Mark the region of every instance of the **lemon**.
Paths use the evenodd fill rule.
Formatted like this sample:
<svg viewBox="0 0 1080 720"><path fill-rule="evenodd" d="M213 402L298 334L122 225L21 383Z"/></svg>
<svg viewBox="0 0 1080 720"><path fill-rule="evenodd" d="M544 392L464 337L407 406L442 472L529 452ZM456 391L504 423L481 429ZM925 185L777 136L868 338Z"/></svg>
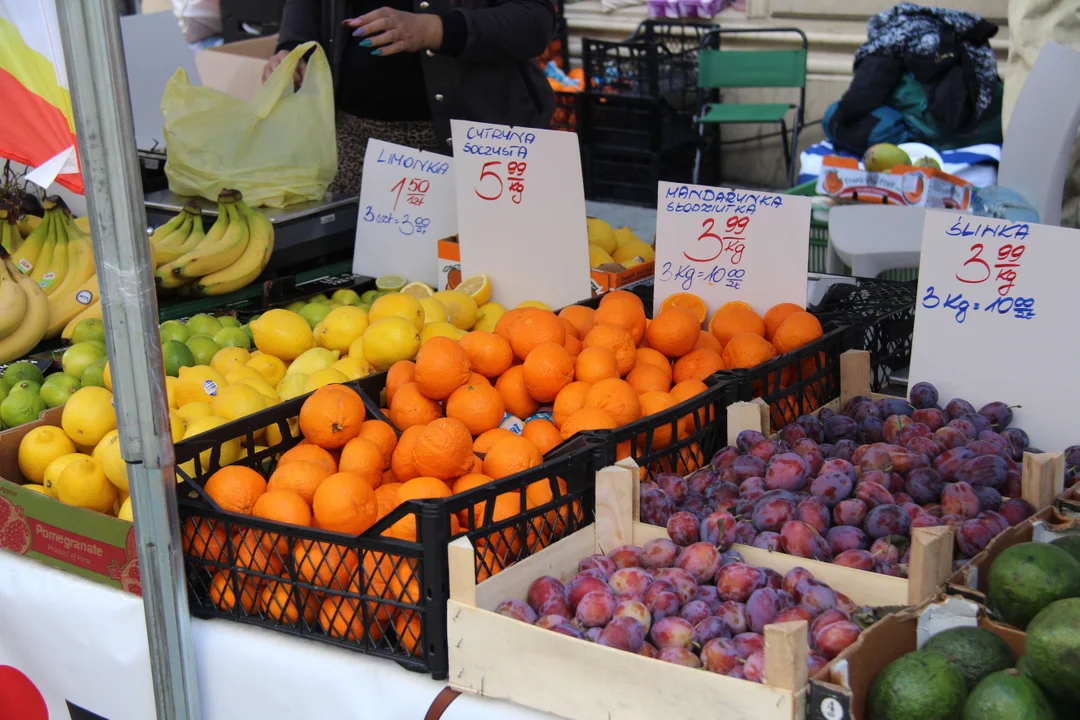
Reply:
<svg viewBox="0 0 1080 720"><path fill-rule="evenodd" d="M198 419L189 424L184 436L184 441L225 424L228 419L211 415L203 418ZM228 465L234 462L239 458L241 446L239 438L234 438L214 445L220 445L220 466ZM204 475L210 470L211 447L199 453L200 470ZM189 477L195 477L195 468L194 459L180 465L180 469L184 471Z"/></svg>
<svg viewBox="0 0 1080 720"><path fill-rule="evenodd" d="M93 451L93 458L97 460L109 481L119 489L126 492L129 488L125 462L122 458L118 432L114 430L106 435L98 444Z"/></svg>
<svg viewBox="0 0 1080 720"><path fill-rule="evenodd" d="M74 444L61 428L53 426L40 426L28 432L20 442L17 455L19 468L24 478L32 483L39 484L43 482L46 470L56 458L76 452Z"/></svg>
<svg viewBox="0 0 1080 720"><path fill-rule="evenodd" d="M209 403L203 402L193 402L180 406L175 413L188 425L195 420L210 416L211 412Z"/></svg>
<svg viewBox="0 0 1080 720"><path fill-rule="evenodd" d="M328 367L338 360L340 356L340 352L336 350L330 350L323 348L312 348L295 359L288 367L286 375L295 374L304 374L309 375Z"/></svg>
<svg viewBox="0 0 1080 720"><path fill-rule="evenodd" d="M103 369L103 380L105 388L111 392L113 388L112 389L111 373L109 363L107 360Z"/></svg>
<svg viewBox="0 0 1080 720"><path fill-rule="evenodd" d="M176 409L178 406L175 400L175 391L178 381L177 377L167 376L165 378L165 384L168 404L171 409Z"/></svg>
<svg viewBox="0 0 1080 720"><path fill-rule="evenodd" d="M368 313L361 308L345 305L330 312L316 327L314 331L316 342L323 348L343 352L347 351L352 342L361 336L369 324Z"/></svg>
<svg viewBox="0 0 1080 720"><path fill-rule="evenodd" d="M478 306L486 303L490 300L492 293L492 287L490 279L486 274L479 273L470 276L457 286L456 290L470 296Z"/></svg>
<svg viewBox="0 0 1080 720"><path fill-rule="evenodd" d="M187 420L182 417L174 410L170 410L170 422L171 436L174 443L181 441L188 425Z"/></svg>
<svg viewBox="0 0 1080 720"><path fill-rule="evenodd" d="M226 383L230 385L238 382L242 379L254 379L264 381L263 377L255 370L245 365L234 364L225 377Z"/></svg>
<svg viewBox="0 0 1080 720"><path fill-rule="evenodd" d="M295 373L286 376L277 387L276 391L281 400L285 401L303 394L308 377L305 373Z"/></svg>
<svg viewBox="0 0 1080 720"><path fill-rule="evenodd" d="M221 389L210 405L212 415L230 420L236 420L258 412L266 407L266 403L262 394L250 386L238 383Z"/></svg>
<svg viewBox="0 0 1080 720"><path fill-rule="evenodd" d="M64 468L71 462L83 456L81 453L73 452L55 458L47 467L45 471L42 483L46 488L50 496L56 497L55 484Z"/></svg>
<svg viewBox="0 0 1080 720"><path fill-rule="evenodd" d="M90 386L82 388L73 394L64 406L61 422L64 431L72 441L81 446L93 448L110 431L116 429L117 423L112 393L103 388Z"/></svg>
<svg viewBox="0 0 1080 720"><path fill-rule="evenodd" d="M614 260L608 253L598 246L594 245L589 245L589 264L590 268L596 268L602 265L613 263Z"/></svg>
<svg viewBox="0 0 1080 720"><path fill-rule="evenodd" d="M489 302L482 305L478 308L477 321L473 328L475 330L493 332L498 321L506 311L504 307L498 303L493 302Z"/></svg>
<svg viewBox="0 0 1080 720"><path fill-rule="evenodd" d="M389 317L372 323L363 335L363 354L366 361L377 370L385 370L399 360L408 360L414 358L421 342L418 330L411 321L398 317Z"/></svg>
<svg viewBox="0 0 1080 720"><path fill-rule="evenodd" d="M587 218L587 223L588 243L599 247L609 254L613 253L618 246L616 233L608 223L601 219L597 218Z"/></svg>
<svg viewBox="0 0 1080 720"><path fill-rule="evenodd" d="M348 382L349 378L341 371L332 367L328 367L318 371L308 376L304 386L304 393L311 392L319 388L329 384L339 384Z"/></svg>
<svg viewBox="0 0 1080 720"><path fill-rule="evenodd" d="M410 295L419 299L432 296L434 292L433 288L429 285L420 281L412 281L400 289L400 294Z"/></svg>
<svg viewBox="0 0 1080 720"><path fill-rule="evenodd" d="M133 522L133 516L131 499L129 498L124 499L117 513L117 518L123 520L130 522Z"/></svg>
<svg viewBox="0 0 1080 720"><path fill-rule="evenodd" d="M110 515L118 495L118 490L108 479L99 461L91 456L84 456L76 459L67 465L61 473L56 484L57 498L66 504L94 510Z"/></svg>
<svg viewBox="0 0 1080 720"><path fill-rule="evenodd" d="M640 239L629 227L625 226L614 231L617 242L617 247L621 247L632 242L641 242Z"/></svg>
<svg viewBox="0 0 1080 720"><path fill-rule="evenodd" d="M617 249L612 255L614 261L620 263L624 263L639 257L646 261L655 260L655 253L653 248L643 242L631 242Z"/></svg>
<svg viewBox="0 0 1080 720"><path fill-rule="evenodd" d="M349 356L340 359L331 366L331 369L335 369L341 372L350 380L354 380L374 374L374 369L361 357L355 357Z"/></svg>
<svg viewBox="0 0 1080 720"><path fill-rule="evenodd" d="M368 316L369 322L373 324L383 319L398 317L406 319L419 331L423 326L425 315L423 307L418 299L410 295L403 295L398 292L378 297L372 305Z"/></svg>
<svg viewBox="0 0 1080 720"><path fill-rule="evenodd" d="M424 310L425 318L425 325L437 322L448 322L449 316L447 309L437 298L431 297L421 298L420 302Z"/></svg>
<svg viewBox="0 0 1080 720"><path fill-rule="evenodd" d="M283 439L281 431L277 424L272 424L266 428L265 434L267 446L273 447L282 443ZM288 425L292 437L298 436L298 423L296 419L288 419Z"/></svg>
<svg viewBox="0 0 1080 720"><path fill-rule="evenodd" d="M209 365L224 376L228 375L230 369L236 364L245 365L250 359L250 354L247 349L240 347L225 347L218 351L213 357Z"/></svg>
<svg viewBox="0 0 1080 720"><path fill-rule="evenodd" d="M284 309L271 309L249 324L253 334L256 347L263 352L286 361L291 361L313 346L314 342L311 327L299 314Z"/></svg>
<svg viewBox="0 0 1080 720"><path fill-rule="evenodd" d="M395 292L399 291L409 282L405 276L398 274L387 274L376 279L376 288L381 291Z"/></svg>
<svg viewBox="0 0 1080 720"><path fill-rule="evenodd" d="M626 261L620 264L626 269L629 269L638 265L644 264L645 260L639 257L634 258Z"/></svg>
<svg viewBox="0 0 1080 720"><path fill-rule="evenodd" d="M436 322L425 325L420 332L421 346L433 337L446 337L455 340L460 340L467 332L457 328L448 322Z"/></svg>
<svg viewBox="0 0 1080 720"><path fill-rule="evenodd" d="M363 349L363 336L354 341L350 346L347 353L348 357L358 358L359 359L364 360Z"/></svg>
<svg viewBox="0 0 1080 720"><path fill-rule="evenodd" d="M527 300L519 304L516 308L536 308L551 311L551 308L547 304L537 300Z"/></svg>
<svg viewBox="0 0 1080 720"><path fill-rule="evenodd" d="M49 497L56 498L56 494L54 490L43 485L35 484L22 484L22 489L45 495Z"/></svg>
<svg viewBox="0 0 1080 720"><path fill-rule="evenodd" d="M471 297L462 292L455 290L446 290L435 293L435 297L439 299L448 310L451 324L460 329L468 331L472 329L476 322L478 309L477 304Z"/></svg>
<svg viewBox="0 0 1080 720"><path fill-rule="evenodd" d="M268 354L258 352L257 354L253 354L247 365L258 372L271 387L276 387L287 372L287 366L285 362L278 358Z"/></svg>
<svg viewBox="0 0 1080 720"><path fill-rule="evenodd" d="M253 388L262 394L267 401L268 406L279 403L280 399L272 386L271 386L264 380L260 378L244 377L238 380L237 383L246 385Z"/></svg>

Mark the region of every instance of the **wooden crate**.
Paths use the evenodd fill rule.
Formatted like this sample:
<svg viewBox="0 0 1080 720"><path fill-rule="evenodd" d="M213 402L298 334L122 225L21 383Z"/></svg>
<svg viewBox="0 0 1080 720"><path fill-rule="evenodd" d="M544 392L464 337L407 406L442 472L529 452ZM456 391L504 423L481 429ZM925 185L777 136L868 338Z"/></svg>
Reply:
<svg viewBox="0 0 1080 720"><path fill-rule="evenodd" d="M765 628L765 685L675 665L575 639L496 614L497 604L510 598L525 601L530 584L539 576L550 575L565 581L577 574L580 559L625 544L641 545L653 539L667 536L665 529L638 522L638 468L631 462L603 469L596 477L596 522L481 583L475 582L473 548L465 538L452 542L448 550L450 573L450 598L448 605L449 683L457 690L503 699L574 720L653 720L664 717L696 717L707 707L712 716L733 720L800 720L804 717L807 686L808 625L804 622L776 624ZM749 565L771 568L782 574L799 565L859 605L874 607L908 605L909 581L734 544ZM926 553L940 552L944 535L930 533Z"/></svg>

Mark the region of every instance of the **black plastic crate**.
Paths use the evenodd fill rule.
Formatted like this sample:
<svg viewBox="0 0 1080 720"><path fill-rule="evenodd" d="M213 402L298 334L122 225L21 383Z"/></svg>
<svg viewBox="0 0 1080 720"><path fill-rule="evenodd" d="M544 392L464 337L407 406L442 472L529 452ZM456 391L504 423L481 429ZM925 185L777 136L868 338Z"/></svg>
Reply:
<svg viewBox="0 0 1080 720"><path fill-rule="evenodd" d="M657 202L658 181L691 182L695 149L692 143L658 153L624 150L593 146L583 139L584 157L583 169L585 193L587 200L612 202L647 207L655 207Z"/></svg>
<svg viewBox="0 0 1080 720"><path fill-rule="evenodd" d="M555 107L550 125L552 130L579 132L579 123L581 100L584 96L580 92L554 91Z"/></svg>
<svg viewBox="0 0 1080 720"><path fill-rule="evenodd" d="M658 100L584 93L578 104L580 114L579 127L585 144L589 150L606 151L636 151L657 154L697 142L697 133L693 121L694 103L679 106L665 99Z"/></svg>
<svg viewBox="0 0 1080 720"><path fill-rule="evenodd" d="M890 377L894 372L910 366L918 281L894 281L864 278L843 278L828 289L820 304L810 310L823 322L830 321L851 325L851 334L848 349L869 350L871 357L871 387L874 392L882 392L890 383Z"/></svg>
<svg viewBox="0 0 1080 720"><path fill-rule="evenodd" d="M595 474L603 457L590 437L578 436L549 452L542 465L452 497L403 503L363 534L353 537L314 528L297 527L223 511L202 490L206 480L219 468L221 443L240 436L252 448L257 430L275 424L284 438L279 444L237 461L268 477L280 455L303 439L292 434L288 420L297 416L306 394L176 444L178 488L190 609L197 618L223 617L391 659L404 667L444 679L447 673L446 604L449 594L447 544L456 537L468 537L476 549L476 575L479 581L589 524L593 518ZM370 417L384 420L375 401L385 381L385 373L348 383L362 395ZM382 534L399 523L415 525L416 541ZM199 453L210 451L208 467L201 467ZM179 466L193 460L194 472L190 475Z"/></svg>

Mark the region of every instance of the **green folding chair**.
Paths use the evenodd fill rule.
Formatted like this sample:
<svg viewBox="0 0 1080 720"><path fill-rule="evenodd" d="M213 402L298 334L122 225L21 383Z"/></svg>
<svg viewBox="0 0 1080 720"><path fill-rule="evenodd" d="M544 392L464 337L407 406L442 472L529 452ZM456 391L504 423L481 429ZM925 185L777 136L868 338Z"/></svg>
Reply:
<svg viewBox="0 0 1080 720"><path fill-rule="evenodd" d="M704 102L694 121L698 124L699 140L693 174L695 184L699 181L702 156L705 148L705 127L729 124L779 124L788 174L788 187L793 186L798 137L804 119L806 75L808 44L805 33L797 28L764 28L760 29L721 29L710 32L703 39L699 57L698 86L700 94L711 93L715 96L723 89L748 88L790 88L799 90L798 104ZM759 34L776 33L797 34L801 41L801 49L787 50L720 50L722 36L747 33ZM794 109L790 142L788 137L787 116Z"/></svg>

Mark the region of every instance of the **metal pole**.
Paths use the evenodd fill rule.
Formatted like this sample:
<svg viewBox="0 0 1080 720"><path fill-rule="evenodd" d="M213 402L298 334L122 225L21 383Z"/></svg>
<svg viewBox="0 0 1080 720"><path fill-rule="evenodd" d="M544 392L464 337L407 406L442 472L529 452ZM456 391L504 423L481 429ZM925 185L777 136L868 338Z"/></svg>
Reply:
<svg viewBox="0 0 1080 720"><path fill-rule="evenodd" d="M146 226L143 191L140 177L119 20L115 0L61 0L56 3L76 124L81 166L86 190L114 390L122 455L126 462L136 530L152 674L158 720L196 719L201 717L176 503L174 457L158 327L157 306Z"/></svg>

